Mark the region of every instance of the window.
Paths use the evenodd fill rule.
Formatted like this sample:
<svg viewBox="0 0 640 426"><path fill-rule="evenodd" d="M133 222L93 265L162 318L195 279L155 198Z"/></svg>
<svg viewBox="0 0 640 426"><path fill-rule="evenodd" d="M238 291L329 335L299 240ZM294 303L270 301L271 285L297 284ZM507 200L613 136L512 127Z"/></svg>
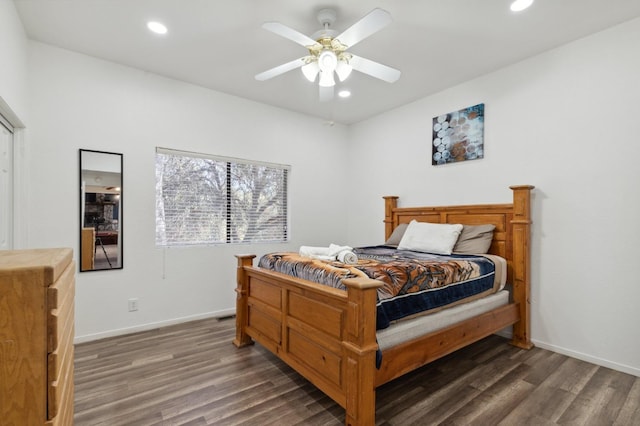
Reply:
<svg viewBox="0 0 640 426"><path fill-rule="evenodd" d="M156 246L169 246L200 245L228 243L284 242L288 240L287 227L287 182L289 166L157 148L156 153Z"/></svg>

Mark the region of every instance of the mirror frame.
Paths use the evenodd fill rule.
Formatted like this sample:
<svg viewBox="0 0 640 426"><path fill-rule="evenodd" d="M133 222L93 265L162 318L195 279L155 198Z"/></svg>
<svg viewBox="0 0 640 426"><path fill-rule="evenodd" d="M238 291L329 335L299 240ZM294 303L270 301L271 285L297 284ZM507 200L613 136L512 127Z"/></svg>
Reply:
<svg viewBox="0 0 640 426"><path fill-rule="evenodd" d="M123 157L122 153L82 149L79 150L79 244L78 263L80 272L90 272L123 269ZM87 226L87 193L96 195L96 201L90 203L100 206L103 202L103 212L90 212L96 214L93 218L91 226ZM90 156L95 160L103 155L115 157L105 159L109 166L101 170L83 168L83 153L85 166L91 162ZM111 244L103 244L103 239L116 240L116 261L111 262L105 246ZM107 263L106 267L96 267L95 258L102 252ZM85 179L85 172L94 172L101 173L94 177L93 185L87 185ZM104 216L106 205L117 206L117 209L111 208L110 213L116 217L107 222ZM88 186L105 186L105 192L86 191ZM100 225L109 229L108 234L98 236ZM116 184L117 172L107 170L110 166L115 171L119 165L119 185ZM112 201L114 197L118 201Z"/></svg>

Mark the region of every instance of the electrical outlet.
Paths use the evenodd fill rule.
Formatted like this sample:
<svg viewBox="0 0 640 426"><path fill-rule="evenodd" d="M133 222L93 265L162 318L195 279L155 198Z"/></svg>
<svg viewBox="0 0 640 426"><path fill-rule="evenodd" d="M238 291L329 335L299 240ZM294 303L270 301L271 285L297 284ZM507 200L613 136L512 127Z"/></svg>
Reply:
<svg viewBox="0 0 640 426"><path fill-rule="evenodd" d="M138 309L138 298L132 298L128 300L128 308L129 312L137 311Z"/></svg>

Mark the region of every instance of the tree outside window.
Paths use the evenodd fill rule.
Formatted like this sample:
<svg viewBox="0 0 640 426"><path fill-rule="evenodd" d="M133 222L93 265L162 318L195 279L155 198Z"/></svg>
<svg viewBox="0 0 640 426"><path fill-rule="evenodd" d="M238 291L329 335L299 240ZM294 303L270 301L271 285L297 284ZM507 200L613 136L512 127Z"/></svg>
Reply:
<svg viewBox="0 0 640 426"><path fill-rule="evenodd" d="M158 148L156 154L156 246L206 245L211 244L234 243L284 242L288 240L287 191L288 166L190 153Z"/></svg>

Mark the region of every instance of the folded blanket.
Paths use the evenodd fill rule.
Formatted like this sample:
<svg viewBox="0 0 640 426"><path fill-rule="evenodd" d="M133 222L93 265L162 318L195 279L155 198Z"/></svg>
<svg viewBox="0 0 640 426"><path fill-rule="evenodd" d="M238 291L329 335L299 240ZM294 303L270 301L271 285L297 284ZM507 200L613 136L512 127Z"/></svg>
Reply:
<svg viewBox="0 0 640 426"><path fill-rule="evenodd" d="M331 243L329 247L300 246L299 255L322 260L333 261L337 260L346 264L357 264L358 260L357 255L353 252L353 248L348 246L341 246Z"/></svg>

